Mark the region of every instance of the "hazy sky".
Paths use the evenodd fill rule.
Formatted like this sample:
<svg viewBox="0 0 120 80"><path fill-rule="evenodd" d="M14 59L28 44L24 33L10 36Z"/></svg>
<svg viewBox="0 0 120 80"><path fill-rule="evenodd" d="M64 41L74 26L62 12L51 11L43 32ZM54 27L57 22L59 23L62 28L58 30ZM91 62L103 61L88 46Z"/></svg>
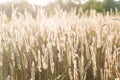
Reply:
<svg viewBox="0 0 120 80"><path fill-rule="evenodd" d="M32 4L41 5L45 5L50 2L54 2L56 0L0 0L0 3L4 3L8 1L27 1ZM81 0L82 2L83 3L89 0ZM104 1L102 0L97 0L100 1ZM116 0L116 1L117 1L118 0Z"/></svg>
<svg viewBox="0 0 120 80"><path fill-rule="evenodd" d="M29 3L34 4L41 5L45 5L50 2L54 2L56 0L27 0Z"/></svg>
<svg viewBox="0 0 120 80"><path fill-rule="evenodd" d="M56 0L0 0L0 3L4 3L10 1L27 1L32 4L43 5L45 5L50 2L54 2ZM89 0L81 0L83 3ZM68 0L64 0L62 1L66 1Z"/></svg>
<svg viewBox="0 0 120 80"><path fill-rule="evenodd" d="M0 3L10 2L11 1L16 1L14 2L19 1L27 1L32 4L43 5L45 5L50 2L54 2L56 0L0 0Z"/></svg>

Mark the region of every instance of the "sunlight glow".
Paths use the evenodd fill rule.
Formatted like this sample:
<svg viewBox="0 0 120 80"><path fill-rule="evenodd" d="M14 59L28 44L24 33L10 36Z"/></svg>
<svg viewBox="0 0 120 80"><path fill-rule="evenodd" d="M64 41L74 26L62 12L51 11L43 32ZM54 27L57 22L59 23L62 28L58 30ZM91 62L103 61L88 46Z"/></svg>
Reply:
<svg viewBox="0 0 120 80"><path fill-rule="evenodd" d="M30 3L31 4L40 5L44 6L48 4L49 3L51 3L56 1L58 0L0 0L0 5L2 3L11 2L12 1L13 2L26 1ZM90 0L80 0L82 4L83 4L88 1ZM64 1L70 1L68 0L61 0ZM99 1L104 1L102 0L96 0ZM116 0L114 1L118 1L120 0ZM74 1L76 0L72 0Z"/></svg>
<svg viewBox="0 0 120 80"><path fill-rule="evenodd" d="M56 0L27 0L29 3L39 5L43 5L43 6L49 3L50 2L54 2Z"/></svg>

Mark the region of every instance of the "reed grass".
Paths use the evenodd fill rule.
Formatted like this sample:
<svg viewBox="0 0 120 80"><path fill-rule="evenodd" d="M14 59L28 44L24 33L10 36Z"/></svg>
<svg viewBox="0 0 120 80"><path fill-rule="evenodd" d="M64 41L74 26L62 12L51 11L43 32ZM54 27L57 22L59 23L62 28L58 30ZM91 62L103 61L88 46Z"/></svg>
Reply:
<svg viewBox="0 0 120 80"><path fill-rule="evenodd" d="M26 11L23 15L15 10L17 9L13 10L11 19L8 19L5 13L1 12L0 17L0 80L114 80L120 78L120 62L119 64L120 58L120 27L119 14L112 15L108 14L104 16L103 15L91 10L90 14L89 16L81 11L82 14L78 15L77 16L75 10L72 9L71 12L66 12L61 9L57 8L54 15L50 15L48 16L44 9L41 8L36 10L37 14L35 19L32 15Z"/></svg>

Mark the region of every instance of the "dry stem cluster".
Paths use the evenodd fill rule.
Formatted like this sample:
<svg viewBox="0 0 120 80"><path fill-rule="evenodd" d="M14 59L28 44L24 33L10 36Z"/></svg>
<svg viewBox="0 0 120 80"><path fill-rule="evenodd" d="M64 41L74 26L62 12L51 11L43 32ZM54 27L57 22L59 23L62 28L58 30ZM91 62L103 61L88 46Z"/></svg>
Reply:
<svg viewBox="0 0 120 80"><path fill-rule="evenodd" d="M67 12L63 11L60 9L56 9L56 11L54 15L49 16L45 13L44 9L38 9L37 12L36 18L33 18L31 14L26 11L23 15L16 11L18 10L14 10L10 19L7 17L5 13L1 13L0 16L0 80L113 80L120 77L120 62L119 64L120 58L120 23L119 18L120 16L117 14L113 16L114 15L108 15L104 16L97 13L93 11L92 10L89 16L89 17L85 14L81 12L82 14L77 16L75 10L71 10L71 12Z"/></svg>

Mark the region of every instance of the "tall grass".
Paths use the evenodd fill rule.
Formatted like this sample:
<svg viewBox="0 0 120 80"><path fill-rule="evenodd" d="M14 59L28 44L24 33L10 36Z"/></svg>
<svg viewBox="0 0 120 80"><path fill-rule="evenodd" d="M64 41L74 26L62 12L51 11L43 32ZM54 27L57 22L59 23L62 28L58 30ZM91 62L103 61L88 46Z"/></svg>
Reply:
<svg viewBox="0 0 120 80"><path fill-rule="evenodd" d="M104 16L95 12L96 11L91 11L89 16L81 11L82 14L78 15L77 16L75 10L71 10L71 12L66 12L60 9L56 9L55 14L53 15L48 16L43 8L37 10L37 13L36 18L33 18L31 14L26 11L23 15L16 11L18 10L13 10L12 15L13 16L9 19L5 13L1 12L0 17L0 80L113 80L120 77L120 64L119 60L120 56L120 23L119 18L120 16L117 14L113 16L114 15L108 15L110 14Z"/></svg>

